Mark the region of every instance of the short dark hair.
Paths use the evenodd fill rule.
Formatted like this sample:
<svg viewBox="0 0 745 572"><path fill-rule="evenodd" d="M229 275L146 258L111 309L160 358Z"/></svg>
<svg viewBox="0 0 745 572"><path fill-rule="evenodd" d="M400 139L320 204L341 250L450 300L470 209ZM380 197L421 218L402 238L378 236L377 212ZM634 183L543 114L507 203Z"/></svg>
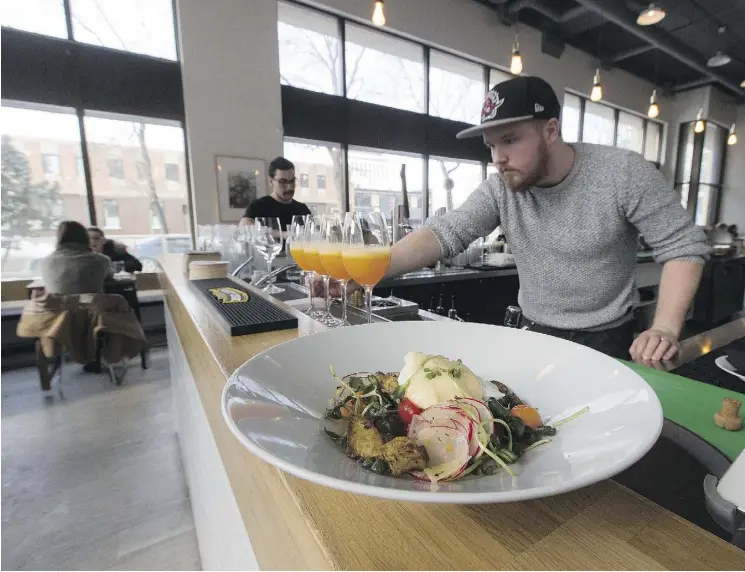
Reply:
<svg viewBox="0 0 745 572"><path fill-rule="evenodd" d="M268 172L269 177L273 178L278 170L294 170L295 166L292 162L285 158L280 156L271 161L269 165Z"/></svg>
<svg viewBox="0 0 745 572"><path fill-rule="evenodd" d="M100 234L102 236L100 237L105 237L105 235L103 231L98 227L94 226L89 226L87 229L88 232L96 232Z"/></svg>
<svg viewBox="0 0 745 572"><path fill-rule="evenodd" d="M84 246L90 248L90 243L87 229L80 223L76 221L68 220L60 223L57 230L57 248L64 246L71 245Z"/></svg>

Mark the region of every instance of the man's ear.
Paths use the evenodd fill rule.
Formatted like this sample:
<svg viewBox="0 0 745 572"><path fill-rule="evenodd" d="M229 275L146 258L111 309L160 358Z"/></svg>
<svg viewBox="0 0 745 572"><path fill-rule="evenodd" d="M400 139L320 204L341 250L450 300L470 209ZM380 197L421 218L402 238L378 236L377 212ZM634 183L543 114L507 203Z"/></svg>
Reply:
<svg viewBox="0 0 745 572"><path fill-rule="evenodd" d="M544 133L547 139L548 143L552 143L559 139L561 135L560 123L559 120L555 118L551 118L545 123L544 128Z"/></svg>

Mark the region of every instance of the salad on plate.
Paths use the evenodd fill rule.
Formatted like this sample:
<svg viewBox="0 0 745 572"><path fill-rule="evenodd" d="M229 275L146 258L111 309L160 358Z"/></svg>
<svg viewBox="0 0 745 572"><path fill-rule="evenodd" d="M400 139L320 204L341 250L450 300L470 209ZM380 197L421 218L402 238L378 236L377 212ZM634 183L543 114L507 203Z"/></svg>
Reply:
<svg viewBox="0 0 745 572"><path fill-rule="evenodd" d="M443 356L411 352L404 357L404 366L399 373L353 373L340 378L331 370L340 385L325 414L326 434L344 448L348 456L359 461L363 467L376 473L400 477L406 475L433 483L460 479L468 475L493 475L501 469L514 476L511 466L527 452L550 441L559 425L584 412L583 410L551 426L544 423L538 410L523 402L508 386L496 381L484 383L460 360L453 361Z"/></svg>

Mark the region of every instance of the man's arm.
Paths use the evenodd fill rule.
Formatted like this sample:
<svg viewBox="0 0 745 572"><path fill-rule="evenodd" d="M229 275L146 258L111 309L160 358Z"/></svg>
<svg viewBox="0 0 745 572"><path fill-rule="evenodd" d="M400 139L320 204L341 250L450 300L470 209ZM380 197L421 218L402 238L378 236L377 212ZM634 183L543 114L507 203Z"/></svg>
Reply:
<svg viewBox="0 0 745 572"><path fill-rule="evenodd" d="M393 245L391 252L391 262L385 277L394 277L435 264L441 258L441 248L439 240L431 229L423 227L406 236L405 238Z"/></svg>
<svg viewBox="0 0 745 572"><path fill-rule="evenodd" d="M668 185L661 173L637 154L630 154L627 181L627 192L622 198L621 206L629 220L644 237L645 241L652 247L656 261L664 264L659 287L657 309L652 327L637 338L630 348L631 358L640 361L670 359L678 352L678 341L687 311L698 287L704 263L710 251L704 232L694 225L679 201L679 197Z"/></svg>
<svg viewBox="0 0 745 572"><path fill-rule="evenodd" d="M635 340L630 349L632 360L651 361L670 360L676 354L679 348L677 341L680 335L688 309L696 293L702 273L703 267L700 263L686 260L671 260L664 263L658 290L658 301L652 326Z"/></svg>

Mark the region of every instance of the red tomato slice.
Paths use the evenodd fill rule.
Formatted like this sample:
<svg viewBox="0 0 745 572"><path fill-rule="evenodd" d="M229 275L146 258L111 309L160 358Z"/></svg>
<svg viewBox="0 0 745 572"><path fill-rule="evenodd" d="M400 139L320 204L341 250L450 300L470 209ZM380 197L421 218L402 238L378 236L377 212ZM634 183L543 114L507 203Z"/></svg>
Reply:
<svg viewBox="0 0 745 572"><path fill-rule="evenodd" d="M398 409L398 413L399 415L406 425L410 424L413 417L423 411L408 398L403 398L399 404Z"/></svg>

